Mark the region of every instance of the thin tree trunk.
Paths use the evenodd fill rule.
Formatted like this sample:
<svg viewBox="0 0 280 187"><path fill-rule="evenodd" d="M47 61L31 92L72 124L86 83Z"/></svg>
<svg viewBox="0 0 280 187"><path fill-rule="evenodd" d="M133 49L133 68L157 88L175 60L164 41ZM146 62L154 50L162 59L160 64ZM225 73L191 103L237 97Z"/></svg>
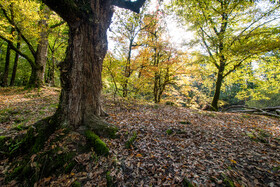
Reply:
<svg viewBox="0 0 280 187"><path fill-rule="evenodd" d="M155 73L154 84L154 101L155 103L159 103L160 101L159 93L160 91L160 76L158 72Z"/></svg>
<svg viewBox="0 0 280 187"><path fill-rule="evenodd" d="M3 87L7 87L8 85L8 77L9 73L10 59L11 47L9 43L8 42L6 54L5 63L4 73L2 79L2 85Z"/></svg>
<svg viewBox="0 0 280 187"><path fill-rule="evenodd" d="M43 11L44 17L42 17L40 22L39 24L41 28L39 43L38 42L35 58L35 66L31 68L33 72L31 74L30 81L29 79L28 87L34 87L39 88L43 86L44 84L44 79L45 69L47 61L48 47L48 25L46 20L49 18L50 12L49 8L45 6L44 7Z"/></svg>
<svg viewBox="0 0 280 187"><path fill-rule="evenodd" d="M51 62L49 69L49 80L50 86L54 87L55 85L54 77L55 71L55 60L54 55L52 55Z"/></svg>
<svg viewBox="0 0 280 187"><path fill-rule="evenodd" d="M129 47L128 55L126 64L125 69L124 75L125 77L125 81L123 85L123 97L127 97L128 93L128 86L129 78L131 75L131 56L132 48L133 40L134 38L130 40Z"/></svg>
<svg viewBox="0 0 280 187"><path fill-rule="evenodd" d="M225 63L221 63L219 68L216 82L215 89L214 97L213 97L211 105L212 109L213 110L217 111L218 109L218 102L220 97L220 93L223 79L224 77L223 78L223 74L225 67Z"/></svg>
<svg viewBox="0 0 280 187"><path fill-rule="evenodd" d="M14 62L12 75L10 83L10 86L14 86L14 85L16 74L18 64L19 54L17 53L16 52ZM18 39L17 45L17 49L20 50L20 44L21 46L20 40L19 40ZM20 36L19 38L20 39Z"/></svg>

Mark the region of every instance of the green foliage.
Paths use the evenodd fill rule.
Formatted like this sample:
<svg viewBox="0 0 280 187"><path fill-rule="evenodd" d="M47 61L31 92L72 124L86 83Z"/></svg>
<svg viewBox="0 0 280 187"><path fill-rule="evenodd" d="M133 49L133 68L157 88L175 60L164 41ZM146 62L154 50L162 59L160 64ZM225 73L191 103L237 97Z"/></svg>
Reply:
<svg viewBox="0 0 280 187"><path fill-rule="evenodd" d="M174 106L175 105L174 102L170 101L166 101L165 104L166 105Z"/></svg>
<svg viewBox="0 0 280 187"><path fill-rule="evenodd" d="M37 155L36 156L34 160L28 163L29 157L25 157L23 160L16 163L17 166L13 168L12 172L8 174L5 178L6 182L13 180L17 180L22 182L26 186L31 186L42 177L47 177L54 174L69 173L73 168L76 164L76 161L73 160L75 153L71 152L67 153L58 154L59 149L55 149L44 152L43 152Z"/></svg>
<svg viewBox="0 0 280 187"><path fill-rule="evenodd" d="M279 4L274 4L266 1L266 9L262 8L261 5L256 2L247 0L241 1L227 0L222 2L202 0L202 1L193 0L189 1L174 1L170 7L177 14L181 21L185 22L194 33L195 31L196 37L193 41L189 42L190 45L201 44L204 49L193 61L202 64L201 68L211 72L207 74L216 76L216 82L212 81L210 89L214 83L216 85L215 92L211 93L211 90L209 90L211 94L215 93L215 96L212 101L212 106L217 110L217 103L219 99L219 94L223 87L218 86L230 75L235 73L244 64L260 59L260 56L275 49L279 49L279 30L277 24L274 20L279 19L277 12L280 8ZM278 75L274 73L273 75Z"/></svg>
<svg viewBox="0 0 280 187"><path fill-rule="evenodd" d="M231 187L235 187L235 184L234 183L229 177L222 173L222 177L224 178L223 181L226 186Z"/></svg>
<svg viewBox="0 0 280 187"><path fill-rule="evenodd" d="M253 100L253 99L246 102L246 104L250 107L262 108L267 107L280 106L280 93L273 94L269 94L265 93L267 94L262 94L268 99Z"/></svg>
<svg viewBox="0 0 280 187"><path fill-rule="evenodd" d="M181 121L178 123L185 125L191 125L191 122L187 121Z"/></svg>
<svg viewBox="0 0 280 187"><path fill-rule="evenodd" d="M182 184L183 182L183 186L186 187L194 187L194 185L186 178L184 178Z"/></svg>

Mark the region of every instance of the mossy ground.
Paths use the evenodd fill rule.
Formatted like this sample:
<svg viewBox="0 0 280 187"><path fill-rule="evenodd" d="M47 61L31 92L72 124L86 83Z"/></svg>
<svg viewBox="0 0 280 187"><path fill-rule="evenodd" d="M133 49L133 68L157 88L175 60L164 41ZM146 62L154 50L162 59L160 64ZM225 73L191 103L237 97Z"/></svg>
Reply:
<svg viewBox="0 0 280 187"><path fill-rule="evenodd" d="M15 180L19 182L18 184L22 184L25 186L32 186L43 178L49 177L53 175L70 174L75 167L75 172L78 172L84 169L84 166L79 165L75 158L81 154L93 151L98 155L107 156L109 153L109 149L105 143L96 134L89 130L86 130L85 133L79 133L66 128L61 128L60 126L56 126L57 122L54 117L49 117L35 124L29 128L27 132L23 137L19 137L15 140L9 139L3 136L0 139L4 146L1 146L2 157L9 159L11 163L9 167L9 172L6 172L5 181L7 184L11 181Z"/></svg>
<svg viewBox="0 0 280 187"><path fill-rule="evenodd" d="M84 154L93 154L90 152L95 151L97 155L107 156L109 153L109 149L106 144L102 141L98 135L114 137L117 130L114 126L107 123L97 118L88 118L86 126L90 129L84 133L72 131L68 128L62 126L58 114L51 117L46 117L46 114L51 116L57 108L57 97L49 97L58 94L57 89L26 90L22 88L10 89L6 88L2 90L4 94L3 101L11 104L6 108L0 108L0 115L1 127L5 127L3 132L0 127L0 160L8 163L4 164L6 169L0 173L0 177L5 177L5 182L0 182L0 186L3 184L30 186L51 176L56 176L73 173L77 173L86 167L76 161L77 157ZM19 104L22 99L27 103L24 105ZM38 119L36 123L31 123L37 119L33 117L34 113ZM81 184L73 180L73 185ZM97 136L94 132L97 132Z"/></svg>

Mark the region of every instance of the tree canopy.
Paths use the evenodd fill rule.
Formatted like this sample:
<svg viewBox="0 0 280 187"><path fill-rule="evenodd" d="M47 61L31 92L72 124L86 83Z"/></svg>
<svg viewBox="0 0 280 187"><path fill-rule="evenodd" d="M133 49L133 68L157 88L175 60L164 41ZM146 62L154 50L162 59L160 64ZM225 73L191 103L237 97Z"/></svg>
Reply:
<svg viewBox="0 0 280 187"><path fill-rule="evenodd" d="M194 0L187 3L184 1L174 1L171 7L182 21L189 25L190 29L196 33L197 39L192 42L192 44L199 43L202 45L205 51L205 57L208 62L213 64L216 69L216 87L211 106L214 110L218 110L218 102L223 79L233 72L249 59L251 61L259 56L276 48L279 48L279 26L277 20L279 20L279 9L280 5L262 1L259 4L252 1L238 1L232 0L214 1ZM263 8L261 3L266 3L267 7Z"/></svg>

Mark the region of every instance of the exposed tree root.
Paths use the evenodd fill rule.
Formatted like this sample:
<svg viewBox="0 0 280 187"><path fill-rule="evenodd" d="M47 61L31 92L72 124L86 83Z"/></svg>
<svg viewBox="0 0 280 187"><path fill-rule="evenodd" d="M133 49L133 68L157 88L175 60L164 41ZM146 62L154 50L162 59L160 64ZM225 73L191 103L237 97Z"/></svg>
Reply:
<svg viewBox="0 0 280 187"><path fill-rule="evenodd" d="M54 174L57 175L64 173L70 173L74 167L77 170L83 170L83 167L79 165L75 159L77 155L94 150L97 154L106 156L109 154L109 150L105 143L100 139L98 135L105 137L114 137L117 130L113 125L107 123L96 117L89 118L86 122L83 128L82 128L77 131L73 131L72 129L63 127L56 116L55 114L53 117L46 118L36 123L28 129L27 133L22 137L11 138L3 136L0 139L0 158L8 158L11 163L5 177L5 182L8 183L13 180L18 181L18 185L28 186L32 186L42 178L50 176Z"/></svg>

